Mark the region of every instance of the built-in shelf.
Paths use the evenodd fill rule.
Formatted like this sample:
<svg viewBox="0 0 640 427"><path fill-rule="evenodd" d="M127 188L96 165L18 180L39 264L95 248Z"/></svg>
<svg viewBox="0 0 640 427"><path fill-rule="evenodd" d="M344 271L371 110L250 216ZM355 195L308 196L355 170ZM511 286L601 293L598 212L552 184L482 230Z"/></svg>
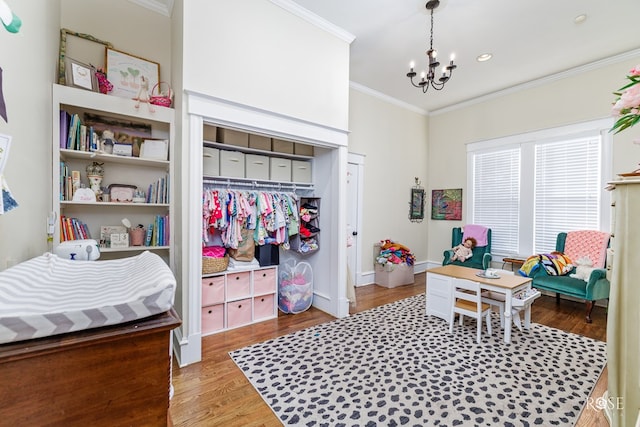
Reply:
<svg viewBox="0 0 640 427"><path fill-rule="evenodd" d="M156 167L162 165L169 165L170 161L164 160L151 159L127 156L122 156L98 152L90 152L66 149L60 149L60 157L66 159L85 159L88 161L98 161L131 165L137 165L152 166Z"/></svg>

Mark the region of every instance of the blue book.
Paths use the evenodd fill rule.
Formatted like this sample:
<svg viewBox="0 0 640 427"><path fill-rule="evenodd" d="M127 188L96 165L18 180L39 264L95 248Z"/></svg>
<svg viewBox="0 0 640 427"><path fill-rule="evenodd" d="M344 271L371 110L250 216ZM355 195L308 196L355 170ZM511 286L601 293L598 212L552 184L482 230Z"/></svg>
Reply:
<svg viewBox="0 0 640 427"><path fill-rule="evenodd" d="M147 246L151 246L151 242L153 230L153 223L152 223L148 225L146 232L145 241L144 245Z"/></svg>

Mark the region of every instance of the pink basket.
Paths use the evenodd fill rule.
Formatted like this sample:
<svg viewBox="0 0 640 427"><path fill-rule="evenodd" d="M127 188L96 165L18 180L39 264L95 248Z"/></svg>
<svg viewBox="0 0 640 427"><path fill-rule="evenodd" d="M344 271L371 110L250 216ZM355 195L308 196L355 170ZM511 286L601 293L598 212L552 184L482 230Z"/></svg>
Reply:
<svg viewBox="0 0 640 427"><path fill-rule="evenodd" d="M158 82L152 89L149 102L154 105L166 107L171 107L172 101L173 93L170 86L167 82ZM161 94L160 89L160 84L164 84L169 88L165 95ZM156 95L156 88L158 92Z"/></svg>

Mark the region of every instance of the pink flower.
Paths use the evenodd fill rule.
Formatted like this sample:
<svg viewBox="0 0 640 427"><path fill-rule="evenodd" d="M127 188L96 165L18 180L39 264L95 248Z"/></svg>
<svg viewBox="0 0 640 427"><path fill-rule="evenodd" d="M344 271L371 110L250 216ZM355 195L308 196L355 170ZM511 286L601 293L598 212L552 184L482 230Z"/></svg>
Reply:
<svg viewBox="0 0 640 427"><path fill-rule="evenodd" d="M633 76L640 76L640 65L637 65L629 71L630 75Z"/></svg>
<svg viewBox="0 0 640 427"><path fill-rule="evenodd" d="M613 107L613 111L614 115L620 115L621 111L628 109L636 108L640 106L640 85L634 85L623 92L619 99Z"/></svg>

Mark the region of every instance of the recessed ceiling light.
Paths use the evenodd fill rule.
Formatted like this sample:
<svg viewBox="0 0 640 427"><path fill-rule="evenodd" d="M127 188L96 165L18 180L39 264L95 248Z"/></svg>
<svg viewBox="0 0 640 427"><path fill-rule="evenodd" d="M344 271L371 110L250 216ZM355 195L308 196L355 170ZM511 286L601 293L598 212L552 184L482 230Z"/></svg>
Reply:
<svg viewBox="0 0 640 427"><path fill-rule="evenodd" d="M490 53L485 53L478 56L477 59L478 62L484 62L489 60L492 58L492 54Z"/></svg>
<svg viewBox="0 0 640 427"><path fill-rule="evenodd" d="M574 18L574 23L576 24L580 24L587 20L587 15L585 14L580 14Z"/></svg>

